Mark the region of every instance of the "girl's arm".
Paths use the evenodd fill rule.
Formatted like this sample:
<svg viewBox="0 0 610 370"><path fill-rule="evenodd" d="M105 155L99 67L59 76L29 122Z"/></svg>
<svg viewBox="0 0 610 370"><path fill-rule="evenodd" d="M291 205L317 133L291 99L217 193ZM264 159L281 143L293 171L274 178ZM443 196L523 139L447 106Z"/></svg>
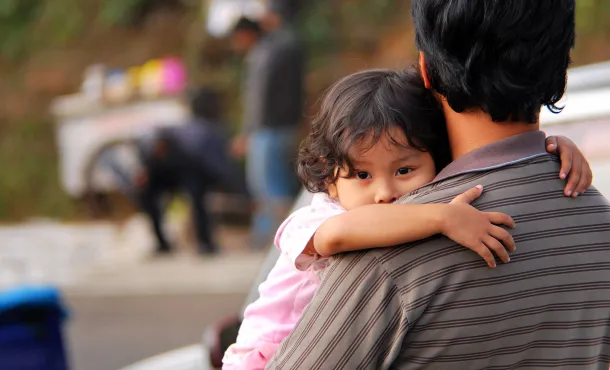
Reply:
<svg viewBox="0 0 610 370"><path fill-rule="evenodd" d="M308 249L313 248L317 254L325 257L342 252L353 251L375 247L387 247L423 239L438 234L443 234L458 243L476 252L486 260L491 268L496 266L492 251L504 262L510 262L507 251L515 251L514 242L510 234L498 225L514 227L514 222L508 215L495 212L482 212L469 205L482 194L482 186L478 186L457 197L449 204L435 204L413 205L393 204L365 205L328 219L318 228L308 245Z"/></svg>

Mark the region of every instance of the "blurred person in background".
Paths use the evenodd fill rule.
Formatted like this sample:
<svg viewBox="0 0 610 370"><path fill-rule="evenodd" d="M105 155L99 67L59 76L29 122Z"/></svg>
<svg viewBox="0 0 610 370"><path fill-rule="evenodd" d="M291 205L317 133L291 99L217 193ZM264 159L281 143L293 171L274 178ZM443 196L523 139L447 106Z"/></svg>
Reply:
<svg viewBox="0 0 610 370"><path fill-rule="evenodd" d="M215 91L207 88L201 88L193 94L191 100L192 120L186 124L160 129L148 143L141 142L140 149L144 169L137 178L138 196L139 205L150 219L157 241L156 253L161 255L170 253L172 249L162 228L163 211L163 196L183 191L190 197L195 230L198 244L198 252L203 255L216 254L218 247L214 237L212 223L205 201L209 190L221 188L225 191L246 194L246 188L244 179L235 163L231 159L228 152L228 138L220 121L221 111L220 95Z"/></svg>
<svg viewBox="0 0 610 370"><path fill-rule="evenodd" d="M294 197L299 190L294 167L304 100L305 55L292 25L297 13L298 7L296 1L276 0L270 3L269 8L260 21L263 33L260 39L252 37L248 38L242 36L247 23L242 20L233 36L234 46L249 46L246 58L244 92L244 118L241 133L233 141L232 152L235 157L246 157L246 171L248 185L256 203L252 227L252 243L255 248L264 248L277 228L290 209Z"/></svg>
<svg viewBox="0 0 610 370"><path fill-rule="evenodd" d="M241 55L248 55L249 53L260 40L263 36L263 32L259 22L253 20L246 17L241 17L233 28L231 35L231 45L234 51Z"/></svg>

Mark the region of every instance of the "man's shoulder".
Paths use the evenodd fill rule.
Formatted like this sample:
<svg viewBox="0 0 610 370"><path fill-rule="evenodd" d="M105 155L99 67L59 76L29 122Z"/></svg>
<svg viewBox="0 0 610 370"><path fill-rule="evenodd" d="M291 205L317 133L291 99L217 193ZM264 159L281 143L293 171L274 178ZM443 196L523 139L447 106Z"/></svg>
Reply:
<svg viewBox="0 0 610 370"><path fill-rule="evenodd" d="M560 162L555 156L545 155L483 172L466 173L429 185L401 201L413 203L448 203L457 195L479 184L483 185L483 195L471 204L479 210L489 212L501 212L510 215L517 222L517 227L513 232L516 242L521 246L525 242L546 246L552 244L546 241L569 232L571 236L580 235L585 239L588 232L598 232L602 229L599 224L610 225L610 207L608 201L594 188L589 189L583 196L574 199L564 196L565 181L559 178ZM474 253L443 236L437 236L389 249L381 250L377 258L400 287L412 287L425 275L429 278L440 271L448 271L456 266L463 265L485 267L484 261Z"/></svg>
<svg viewBox="0 0 610 370"><path fill-rule="evenodd" d="M483 185L485 194L502 183L507 181L505 188L513 186L537 186L543 180L559 180L559 169L560 161L555 155L546 154L494 168L480 169L437 180L414 191L398 200L398 203L407 204L448 203L457 195L477 185ZM544 174L544 176L529 177L534 174Z"/></svg>
<svg viewBox="0 0 610 370"><path fill-rule="evenodd" d="M344 272L349 271L353 273L359 273L363 271L369 272L375 269L378 274L385 275L390 278L387 270L383 262L383 257L386 252L391 250L393 248L376 248L374 249L346 252L335 255L329 258L329 270L336 269L344 271Z"/></svg>
<svg viewBox="0 0 610 370"><path fill-rule="evenodd" d="M396 247L379 248L357 251L347 252L335 255L329 258L329 264L327 271L332 274L345 276L345 281L351 281L359 276L366 275L374 275L378 277L378 282L382 284L394 286L398 288L400 286L394 280L394 274L396 270L396 266L394 262L400 260L395 258L394 252L399 252L409 247L401 246Z"/></svg>
<svg viewBox="0 0 610 370"><path fill-rule="evenodd" d="M497 211L506 213L514 217L525 215L534 210L557 207L561 208L569 206L569 199L563 195L564 181L559 179L559 164L555 156L545 155L508 165L479 172L465 173L435 182L416 191L399 201L403 203L419 204L434 203L448 203L456 196L478 185L483 185L483 194L472 205L482 211ZM480 263L484 266L484 261L473 253L466 253L466 249L447 238L439 235L393 248L379 250L376 256L378 263L382 264L398 285L404 288L420 277L429 276L433 273L461 263ZM553 201L553 206L549 206L548 200Z"/></svg>
<svg viewBox="0 0 610 370"><path fill-rule="evenodd" d="M538 189L549 189L552 197L562 197L562 184L558 177L559 170L557 158L545 155L502 167L480 172L465 173L424 186L401 200L400 203L448 203L457 195L479 184L484 186L484 194L473 205L487 209L496 206L499 199L517 197L526 189L531 193L536 193ZM456 263L455 256L459 254L459 259L464 258L464 248L457 245L451 240L441 236L435 236L426 239L391 248L380 248L356 252L344 253L333 258L331 264L340 263L343 269L355 264L381 271L399 287L406 285L415 276L428 276L431 272ZM517 208L528 206L511 199ZM467 255L465 260L471 260L471 256Z"/></svg>

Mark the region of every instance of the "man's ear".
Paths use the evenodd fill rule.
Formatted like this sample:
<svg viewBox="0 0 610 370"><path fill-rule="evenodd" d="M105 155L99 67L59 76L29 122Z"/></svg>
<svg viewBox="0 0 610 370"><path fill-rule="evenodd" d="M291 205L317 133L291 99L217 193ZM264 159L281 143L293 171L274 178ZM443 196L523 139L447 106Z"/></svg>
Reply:
<svg viewBox="0 0 610 370"><path fill-rule="evenodd" d="M431 85L425 61L425 56L422 50L419 53L419 62L420 72L424 82L424 84L427 89L431 89Z"/></svg>

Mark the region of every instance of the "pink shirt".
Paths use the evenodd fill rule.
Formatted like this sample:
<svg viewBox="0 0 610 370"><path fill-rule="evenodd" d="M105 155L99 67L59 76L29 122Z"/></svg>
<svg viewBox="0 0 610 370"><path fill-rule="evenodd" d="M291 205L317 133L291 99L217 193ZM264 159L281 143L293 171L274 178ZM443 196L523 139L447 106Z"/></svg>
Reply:
<svg viewBox="0 0 610 370"><path fill-rule="evenodd" d="M310 256L302 253L320 225L328 219L346 211L326 194L315 194L310 205L300 209L288 217L280 227L275 238L275 244L282 252L276 264L269 274L266 281L259 286L259 298L246 308L236 343L229 347L223 359L223 370L244 369L263 369L283 340L290 334L306 307L311 301L320 283L318 273L326 267L327 260L318 256Z"/></svg>

